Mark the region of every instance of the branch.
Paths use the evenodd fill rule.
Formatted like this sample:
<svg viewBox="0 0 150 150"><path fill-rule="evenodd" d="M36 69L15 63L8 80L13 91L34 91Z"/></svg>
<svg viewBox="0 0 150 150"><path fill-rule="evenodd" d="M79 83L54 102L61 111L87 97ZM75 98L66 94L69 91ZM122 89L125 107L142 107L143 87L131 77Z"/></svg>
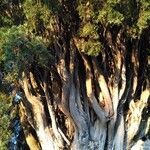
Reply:
<svg viewBox="0 0 150 150"><path fill-rule="evenodd" d="M54 112L52 104L50 102L50 98L48 90L48 88L47 83L48 85L47 81L48 77L48 73L46 70L45 72L43 85L43 89L44 91L47 104L50 116L51 117L52 127L55 137L56 135L57 142L60 144L57 144L61 147L63 147L63 141L57 127L56 120L55 112Z"/></svg>
<svg viewBox="0 0 150 150"><path fill-rule="evenodd" d="M29 93L29 81L26 76L24 71L22 74L22 77L23 85L22 85L26 96L27 98L28 100L29 98L29 102L32 95L30 91Z"/></svg>
<svg viewBox="0 0 150 150"><path fill-rule="evenodd" d="M95 112L100 120L104 123L108 121L107 119L108 115L109 114L106 114L104 110L100 107L93 93L92 86L92 75L90 66L85 56L83 54L82 56L83 60L84 60L86 71L86 77L87 75L86 79L87 77L86 82L86 89L87 95L90 101Z"/></svg>
<svg viewBox="0 0 150 150"><path fill-rule="evenodd" d="M70 69L71 77L70 81L71 79L70 88L70 94L69 101L70 111L73 119L76 125L81 133L87 132L88 130L87 121L86 123L87 113L86 115L82 108L81 100L79 90L78 72L78 66L76 60L77 62L76 58L77 56L74 49L73 51L72 49L70 56ZM75 85L76 82L76 87Z"/></svg>
<svg viewBox="0 0 150 150"><path fill-rule="evenodd" d="M86 116L84 112L80 111L77 105L76 100L76 90L74 85L73 82L71 83L70 92L69 102L70 110L71 114L73 119L75 123L78 128L78 129L81 133L84 129L84 131L89 131L87 130L88 128L86 122Z"/></svg>
<svg viewBox="0 0 150 150"><path fill-rule="evenodd" d="M95 73L96 74L98 74L99 75L98 80L99 85L101 89L102 94L104 98L105 103L105 107L104 107L106 112L108 116L111 116L109 117L113 116L114 113L112 100L109 90L107 83L101 69L99 68L97 63L95 58L93 61L93 65Z"/></svg>

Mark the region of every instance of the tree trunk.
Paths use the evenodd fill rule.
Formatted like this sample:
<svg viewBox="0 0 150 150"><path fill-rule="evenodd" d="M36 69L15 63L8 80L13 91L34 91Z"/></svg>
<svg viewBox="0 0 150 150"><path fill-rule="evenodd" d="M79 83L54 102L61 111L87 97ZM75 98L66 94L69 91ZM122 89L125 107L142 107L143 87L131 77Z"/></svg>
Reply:
<svg viewBox="0 0 150 150"><path fill-rule="evenodd" d="M118 45L113 45L110 39L111 37L109 34L108 44L112 49L107 49L98 56L89 56L79 51L77 47L77 43L72 42L68 43L63 40L61 41L65 44L61 47L58 40L54 45L54 47L58 53L57 54L57 63L48 68L41 69L37 67L37 70L28 68L28 70L23 73L21 84L25 95L25 103L29 103L26 107L30 107L32 121L27 116L26 120L35 132L34 136L30 134L26 138L28 145L32 149L31 141L27 138L32 138L33 143L38 142L39 144L33 144L39 149L48 150L59 149L86 150L92 150L96 149L101 150L122 150L134 148L140 140L144 142L143 139L147 142L149 131L149 99L150 92L148 75L146 71L142 74L140 73L141 69L147 70L148 62L148 58L145 54L145 61L143 62L139 61L138 48L134 42L130 51L121 40L120 33L118 33ZM30 130L26 128L25 130Z"/></svg>
<svg viewBox="0 0 150 150"><path fill-rule="evenodd" d="M87 0L10 0L0 0L0 7L1 12L0 17L0 85L13 83L16 87L22 94L22 99L20 103L16 100L19 110L20 120L28 146L32 150L122 150L147 149L145 148L150 142L150 58L149 54L150 46L150 2L147 0L105 0L101 1Z"/></svg>
<svg viewBox="0 0 150 150"><path fill-rule="evenodd" d="M30 103L32 110L34 122L32 125L36 133L39 142L43 150L52 149L73 149L77 150L97 149L101 150L104 149L115 149L120 150L127 149L131 149L135 144L139 138L141 139L148 134L149 130L148 117L144 116L147 123L143 126L143 115L146 114L149 95L149 83L148 79L145 79L144 84L141 89L139 99L136 99L134 95L137 89L138 84L137 73L129 74L127 69L129 64L126 64L125 60L126 58L119 51L114 60L115 61L114 76L110 77L106 76L102 71L99 64L101 60L94 57L90 57L75 50L76 49L71 48L72 50L70 54L65 52L60 55L60 62L55 71L58 70L57 75L60 81L56 80L56 74L51 70L51 79L47 71L46 73L45 80L39 84L37 83L36 76L30 72L27 76L24 72L23 77L23 88L27 101ZM134 62L136 57L135 54L131 54L131 64L133 68L136 72ZM42 97L42 92L37 92L38 88L43 90L44 96L44 103ZM30 143L27 136L26 141L31 148ZM65 57L69 57L69 63L67 63ZM142 126L143 128L143 132L139 131ZM50 123L48 120L48 116L51 118ZM125 106L128 102L130 106ZM56 83L57 87L52 86ZM72 125L67 124L71 121ZM40 149L37 143L37 149ZM60 96L53 95L53 93L54 93ZM30 138L34 139L31 134ZM74 127L74 130L69 129ZM58 91L57 88L62 89ZM32 91L36 92L34 95ZM51 80L53 75L53 81ZM47 110L49 115L47 116ZM46 109L44 105L48 108ZM55 90L57 90L57 94Z"/></svg>
<svg viewBox="0 0 150 150"><path fill-rule="evenodd" d="M29 89L29 82L26 76L25 77L25 73L23 73L23 87L25 94L26 97L30 104L32 108L33 115L35 123L34 125L35 131L39 140L41 146L43 150L54 149L54 145L51 132L50 131L46 118L44 111L44 107L39 97L38 96L34 96ZM36 85L34 85L35 83L33 82L35 81L31 81L31 83L34 89ZM31 80L32 80L32 78L30 75Z"/></svg>

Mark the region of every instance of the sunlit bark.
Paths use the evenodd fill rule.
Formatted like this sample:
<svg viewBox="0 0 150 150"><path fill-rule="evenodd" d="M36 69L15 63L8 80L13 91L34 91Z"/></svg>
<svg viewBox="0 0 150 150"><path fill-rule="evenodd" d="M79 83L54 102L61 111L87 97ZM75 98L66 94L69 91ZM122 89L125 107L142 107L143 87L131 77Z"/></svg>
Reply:
<svg viewBox="0 0 150 150"><path fill-rule="evenodd" d="M23 73L23 87L25 94L25 95L27 99L30 103L32 107L32 109L34 116L35 126L35 130L39 139L39 141L43 150L48 150L49 148L53 150L54 149L54 145L52 141L53 141L52 136L50 132L49 126L48 126L45 114L44 107L40 99L39 98L39 97L34 96L29 89L30 88L32 88L28 86L30 85L29 82L29 78L28 80L25 74L26 73ZM33 82L32 84L32 85L35 89L36 84L35 86ZM34 81L30 81L32 82Z"/></svg>
<svg viewBox="0 0 150 150"><path fill-rule="evenodd" d="M43 150L54 149L66 149L79 150L96 149L101 150L105 149L110 150L121 150L134 148L137 143L149 133L148 115L146 116L149 106L149 80L146 71L142 74L140 72L140 68L147 69L147 56L145 56L145 61L141 63L138 53L138 40L132 43L131 49L128 49L123 32L125 31L121 29L117 34L115 43L112 40L113 35L110 31L106 31L106 41L105 46L107 47L97 56L89 56L79 51L77 47L79 39L77 37L70 41L66 41L65 37L55 41L54 44L54 48L56 52L56 62L49 66L49 68L43 68L38 70L41 76L39 77L34 68L28 68L26 72L23 73L22 80L22 88L26 98L26 102L30 103L30 108L33 114L27 115L27 121L35 132L37 137L37 139L28 132L26 136L26 140L29 146L33 144L28 139L32 139L33 143L40 142L36 146L40 146ZM143 127L143 131L139 130Z"/></svg>

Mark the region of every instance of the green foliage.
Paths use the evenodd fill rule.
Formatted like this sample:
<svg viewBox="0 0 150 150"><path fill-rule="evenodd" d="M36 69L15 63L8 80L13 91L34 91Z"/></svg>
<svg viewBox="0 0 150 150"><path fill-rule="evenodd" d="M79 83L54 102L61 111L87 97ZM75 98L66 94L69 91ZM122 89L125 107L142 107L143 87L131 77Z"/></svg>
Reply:
<svg viewBox="0 0 150 150"><path fill-rule="evenodd" d="M101 43L97 40L91 39L89 39L86 41L83 39L79 41L78 42L77 46L80 51L92 56L97 56L100 52L102 48L102 47Z"/></svg>
<svg viewBox="0 0 150 150"><path fill-rule="evenodd" d="M47 7L47 6L42 4L39 0L38 4L36 1L32 0L26 0L23 4L23 8L26 18L25 25L26 23L26 30L30 31L28 32L33 32L33 31L38 34L44 32L45 29L50 29L52 32L53 28L54 20L52 13ZM32 6L32 10L31 8Z"/></svg>
<svg viewBox="0 0 150 150"><path fill-rule="evenodd" d="M123 14L122 14L118 11L117 11L114 9L110 7L106 6L106 9L105 7L101 10L99 12L98 20L99 20L105 25L114 25L114 24L118 25L122 24L123 20L124 22L124 18Z"/></svg>
<svg viewBox="0 0 150 150"><path fill-rule="evenodd" d="M98 35L96 30L96 26L95 25L90 23L89 21L88 23L87 23L81 28L80 35L83 37L88 37L89 36L95 39L98 39Z"/></svg>
<svg viewBox="0 0 150 150"><path fill-rule="evenodd" d="M79 41L78 45L80 50L90 55L97 55L101 51L102 47L101 41L99 33L100 25L102 25L104 29L108 29L113 26L121 26L126 29L128 34L133 38L136 38L142 34L143 30L149 27L150 21L150 0L137 0L139 1L131 0L101 0L103 1L95 0L88 0L90 1L83 0L73 1L73 3L70 1L62 1L54 0L50 1L46 0L42 1L42 0L37 1L35 0L25 0L16 2L12 1L10 4L8 0L4 0L0 2L0 12L1 10L0 19L1 28L0 31L0 43L1 47L0 52L0 64L5 63L5 69L10 72L11 72L13 68L13 75L9 73L9 74L13 79L17 78L12 75L18 76L18 72L22 69L28 64L28 66L34 63L41 66L46 66L50 55L46 48L50 43L54 41L56 37L59 33L58 26L63 29L63 25L68 27L68 31L74 29L73 23L79 29L74 31L77 36L83 40ZM70 9L71 3L75 6L71 8L73 8L77 11L80 21L74 22L78 20L73 20L74 12ZM56 23L59 19L60 18L62 27Z"/></svg>
<svg viewBox="0 0 150 150"><path fill-rule="evenodd" d="M141 5L140 9L139 16L137 23L137 25L139 28L139 29L141 33L143 29L147 28L150 24L150 1L146 0L141 0L140 5Z"/></svg>
<svg viewBox="0 0 150 150"><path fill-rule="evenodd" d="M89 55L93 56L97 56L100 52L102 48L102 46L100 42L92 40L87 40L89 41L85 42L85 51L83 51Z"/></svg>
<svg viewBox="0 0 150 150"><path fill-rule="evenodd" d="M7 26L9 26L13 24L13 20L7 15L6 14L6 10L8 9L5 9L9 7L7 7L8 5L8 4L7 0L1 0L0 3L0 13L1 11L0 16L0 27Z"/></svg>
<svg viewBox="0 0 150 150"><path fill-rule="evenodd" d="M78 46L79 50L89 55L96 56L98 55L102 48L102 46L99 40L99 36L97 32L97 26L96 24L92 24L89 22L88 22L84 24L83 25L80 29L80 33L79 36L82 37L83 40L79 41Z"/></svg>
<svg viewBox="0 0 150 150"><path fill-rule="evenodd" d="M5 93L1 91L0 92L0 109L1 107L0 112L0 150L6 150L8 149L7 146L9 139L10 141L11 131L9 129L10 121L10 117L8 113L8 110L10 106L10 97Z"/></svg>
<svg viewBox="0 0 150 150"><path fill-rule="evenodd" d="M3 51L3 56L2 54L1 60L3 60L5 65L4 66L6 72L4 73L8 74L5 76L8 81L13 81L17 79L22 71L28 67L29 69L32 64L36 64L37 66L46 67L51 56L41 38L37 36L31 35L30 36L25 33L22 26L18 27L13 26L13 27L9 29L4 32L2 31L3 34L0 34L3 41L0 46Z"/></svg>
<svg viewBox="0 0 150 150"><path fill-rule="evenodd" d="M78 46L79 50L89 55L95 56L98 55L102 48L102 46L99 40L99 37L97 33L96 25L90 23L86 23L81 29L80 34L81 37L85 39L86 40L83 40L79 41L79 45Z"/></svg>
<svg viewBox="0 0 150 150"><path fill-rule="evenodd" d="M17 2L18 1L1 0L0 3L0 27L11 27L13 25L18 25L23 23L24 18L24 14L21 6L22 2L22 0Z"/></svg>
<svg viewBox="0 0 150 150"><path fill-rule="evenodd" d="M79 15L82 21L82 23L87 24L89 21L92 22L92 26L95 26L95 22L97 24L101 24L106 28L108 28L113 25L122 26L127 29L127 31L132 38L136 38L140 36L144 30L145 29L149 27L150 23L150 1L148 0L137 0L139 1L131 0L111 0L101 1L101 3L97 1L93 1L91 0L87 1L83 0L79 0L78 5L78 7ZM83 25L81 25L81 28L83 28Z"/></svg>
<svg viewBox="0 0 150 150"><path fill-rule="evenodd" d="M98 25L96 20L98 12L97 7L94 2L95 1L88 1L80 0L79 3L78 7L79 15L82 21L80 27L80 31L78 35L83 39L79 41L78 42L78 46L79 50L89 55L96 56L98 55L102 48L102 44L100 43L98 31ZM97 3L98 5L98 1L96 1Z"/></svg>
<svg viewBox="0 0 150 150"><path fill-rule="evenodd" d="M86 2L82 3L84 2L80 3L80 5L78 5L77 9L79 13L79 15L83 22L88 21L92 18L93 18L95 14L93 9L93 5L88 1L89 2L84 3Z"/></svg>

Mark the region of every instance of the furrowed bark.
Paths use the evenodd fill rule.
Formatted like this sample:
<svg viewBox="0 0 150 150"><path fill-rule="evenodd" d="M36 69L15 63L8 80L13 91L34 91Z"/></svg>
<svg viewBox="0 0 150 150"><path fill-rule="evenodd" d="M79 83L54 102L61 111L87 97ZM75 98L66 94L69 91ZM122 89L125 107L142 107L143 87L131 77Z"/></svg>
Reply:
<svg viewBox="0 0 150 150"><path fill-rule="evenodd" d="M12 30L2 30L2 37L7 38L2 41L0 52L3 55L0 58L0 67L2 66L0 73L0 86L3 85L3 72L9 75L5 78L11 82L21 78L21 88L16 88L14 95L20 89L24 97L19 103L15 104L15 110L19 108L20 112L20 120L23 128L27 143L31 149L41 150L125 150L146 149L144 146L145 141L150 141L150 103L149 67L150 59L149 53L150 41L150 30L149 21L147 15L147 3L140 1L109 1L61 0L42 0L34 1L35 7L35 13L30 19L30 14L27 10L29 6L32 2L28 0L22 0L17 5L17 1L10 3L8 14L6 11L6 19L0 16L0 21L13 27ZM22 16L12 12L15 8L20 8L22 9L23 17L22 24L16 23L15 19ZM129 12L124 14L125 9L119 9L127 3ZM145 20L141 22L140 18L140 14L146 14ZM22 26L31 28L29 32L22 30ZM20 31L12 33L14 25ZM7 3L0 2L0 6L2 5L7 6ZM27 26L31 19L33 26ZM15 79L8 79L11 75L15 76ZM13 36L19 36L13 42ZM135 10L132 5L136 6ZM9 21L11 18L15 20ZM2 49L4 48L4 55Z"/></svg>
<svg viewBox="0 0 150 150"><path fill-rule="evenodd" d="M115 135L115 126L117 118L117 109L119 102L119 85L121 69L121 55L119 51L118 50L117 55L115 59L115 65L116 63L115 68L114 77L112 91L111 95L113 104L114 114L112 118L109 123L108 128L108 144L107 148L108 150L112 148L113 144L113 140ZM123 141L123 139L120 139L120 141Z"/></svg>
<svg viewBox="0 0 150 150"><path fill-rule="evenodd" d="M127 121L128 119L128 130L127 135L128 145L130 148L132 144L133 145L132 141L133 143L133 139L135 135L136 135L139 129L141 120L142 118L142 113L144 108L146 107L150 93L149 89L149 85L147 85L146 89L143 91L142 92L141 96L139 101L135 102L132 100L130 103L130 107L129 107L131 112L131 116L128 116ZM149 84L148 82L147 84Z"/></svg>
<svg viewBox="0 0 150 150"><path fill-rule="evenodd" d="M67 53L63 54L62 53L62 58L60 55L60 64L57 66L58 72L62 80L62 87L61 100L59 106L60 110L67 116L68 120L66 121L68 128L68 133L70 137L71 139L72 137L72 133L73 135L74 129L75 127L74 122L70 113L69 103L69 99L70 91L71 82L70 79L71 81L70 73L68 72L65 60L65 54ZM69 64L68 67L69 69Z"/></svg>
<svg viewBox="0 0 150 150"><path fill-rule="evenodd" d="M78 66L76 58L76 51L74 50L73 49L70 58L70 65L71 81L70 94L69 101L70 111L75 124L76 125L75 130L75 135L73 144L72 149L86 149L88 148L89 136L88 125L86 120L87 116L83 110L81 102L81 99L79 91L79 85L78 70ZM76 80L76 84L75 82Z"/></svg>
<svg viewBox="0 0 150 150"><path fill-rule="evenodd" d="M93 92L92 85L92 75L90 66L88 62L84 56L83 57L84 63L85 63L87 79L86 82L86 89L87 95L91 103L92 107L97 115L101 121L102 123L106 123L108 120L108 113L105 112L100 106L97 101L95 96Z"/></svg>
<svg viewBox="0 0 150 150"><path fill-rule="evenodd" d="M43 88L45 95L46 100L49 112L51 119L51 121L53 133L55 137L55 143L56 143L58 148L61 149L63 149L64 145L63 147L64 143L63 145L63 140L61 134L59 132L56 122L56 118L54 110L54 107L53 107L51 102L49 101L51 101L48 91L47 83L48 85L47 80L47 72L46 70L45 74L43 86Z"/></svg>
<svg viewBox="0 0 150 150"><path fill-rule="evenodd" d="M20 102L19 107L19 112L20 120L24 133L27 144L29 146L30 150L36 150L34 149L39 150L41 150L41 147L39 142L35 136L34 134L33 136L34 127L33 129L31 125L28 121L28 115L26 111L26 109L23 104L24 103Z"/></svg>
<svg viewBox="0 0 150 150"><path fill-rule="evenodd" d="M33 95L32 94L29 89L30 89L29 87L30 83L29 85L29 78L28 80L25 74L26 73L23 73L23 80L22 78L23 83L23 87L25 94L25 95L27 99L30 103L32 106L34 116L34 120L36 120L36 125L35 130L37 134L39 141L43 150L48 150L49 148L53 150L54 148L54 144L51 142L53 141L52 136L49 129L49 125L47 123L43 104L42 104L40 99L38 99L40 98Z"/></svg>
<svg viewBox="0 0 150 150"><path fill-rule="evenodd" d="M101 69L100 68L99 66L98 68L97 60L94 60L93 63L94 68L95 72L95 74L98 74L98 81L102 94L104 98L105 106L104 105L105 113L106 111L108 117L109 117L113 116L114 112L112 100L108 86L104 76Z"/></svg>

